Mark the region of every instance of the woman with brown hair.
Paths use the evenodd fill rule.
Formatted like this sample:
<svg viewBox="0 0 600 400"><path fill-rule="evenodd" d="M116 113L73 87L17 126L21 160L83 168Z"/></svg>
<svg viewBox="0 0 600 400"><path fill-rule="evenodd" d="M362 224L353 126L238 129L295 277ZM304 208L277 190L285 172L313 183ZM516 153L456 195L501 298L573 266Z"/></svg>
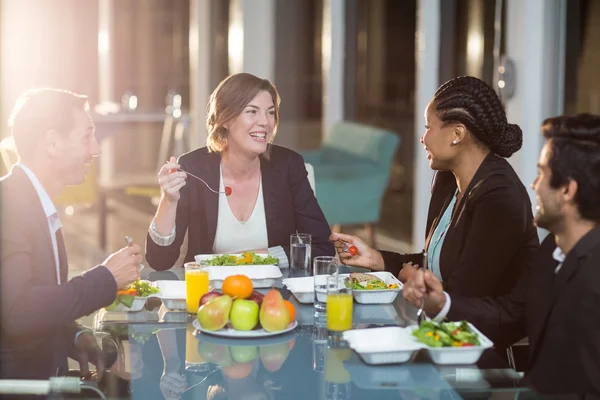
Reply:
<svg viewBox="0 0 600 400"><path fill-rule="evenodd" d="M290 235L297 232L312 234L312 256L334 255L334 247L328 240L330 229L311 189L302 157L294 151L272 144L277 130L280 98L276 89L269 81L246 73L231 75L221 82L210 97L207 110L207 145L183 155L177 161L173 158L163 166L158 175L162 193L160 204L148 232L146 243L146 258L152 269L163 270L171 268L179 257L181 244L188 231L188 246L185 262L192 261L197 254L235 253L248 250L270 254L280 260L280 267L288 266ZM197 180L186 180L188 172L206 181L207 186ZM221 193L213 193L208 186Z"/></svg>

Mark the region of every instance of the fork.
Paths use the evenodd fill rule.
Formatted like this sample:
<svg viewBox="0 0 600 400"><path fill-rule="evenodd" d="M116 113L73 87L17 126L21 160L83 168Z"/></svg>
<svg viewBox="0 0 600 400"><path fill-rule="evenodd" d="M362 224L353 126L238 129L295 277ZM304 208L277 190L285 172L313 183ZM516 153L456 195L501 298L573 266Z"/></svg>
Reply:
<svg viewBox="0 0 600 400"><path fill-rule="evenodd" d="M218 191L209 186L209 184L201 178L191 173L180 168L176 170L183 172L187 175L192 177L200 181L205 184L208 189L214 193L219 194L226 194L228 197L231 193L231 189L230 187L226 187L224 192Z"/></svg>
<svg viewBox="0 0 600 400"><path fill-rule="evenodd" d="M425 318L424 308L425 300L425 295L424 293L421 302L420 307L417 312L417 322L420 327L421 323ZM423 257L423 261L422 265L424 270L428 270L428 253L424 250Z"/></svg>

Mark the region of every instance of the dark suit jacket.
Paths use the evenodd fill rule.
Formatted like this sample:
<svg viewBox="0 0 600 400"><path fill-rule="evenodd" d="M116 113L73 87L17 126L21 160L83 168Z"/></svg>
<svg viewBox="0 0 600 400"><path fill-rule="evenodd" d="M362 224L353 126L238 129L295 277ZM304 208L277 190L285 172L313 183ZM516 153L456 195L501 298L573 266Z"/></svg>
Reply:
<svg viewBox="0 0 600 400"><path fill-rule="evenodd" d="M542 244L535 263L523 275L515 289L510 294L497 298L470 299L462 296L451 296L451 307L447 318L451 320L468 319L498 346L509 345L527 335L529 339L530 360L526 380L542 393L553 394L575 394L600 397L600 227L596 227L579 241L567 256L559 272L555 273L558 262L551 256L556 247L553 235L548 236Z"/></svg>
<svg viewBox="0 0 600 400"><path fill-rule="evenodd" d="M114 300L117 288L112 274L104 267L96 267L79 276L67 281L68 265L64 244L59 240L61 286L57 284L55 260L47 219L38 196L30 180L20 168L14 167L10 174L0 179L0 218L1 317L0 360L2 378L16 378L45 379L67 371L67 357L74 354L74 335L79 329L74 320L110 304Z"/></svg>
<svg viewBox="0 0 600 400"><path fill-rule="evenodd" d="M312 257L335 254L333 244L329 242L330 229L313 193L307 178L307 174L302 157L294 151L275 145L270 145L270 160L261 157L261 167L264 203L269 247L282 246L289 259L290 235L297 232L312 234ZM181 195L177 208L175 241L170 246L158 246L148 235L146 241L146 258L150 266L158 271L171 268L179 257L181 245L188 229L188 247L185 262L193 261L196 254L211 254L217 226L218 206L218 196L210 191L201 182L189 181L181 190ZM210 152L204 146L180 157L179 163L183 169L202 178L213 188L219 188L221 155Z"/></svg>
<svg viewBox="0 0 600 400"><path fill-rule="evenodd" d="M440 256L440 267L444 288L447 292L470 296L498 296L509 292L515 285L524 267L531 263L539 244L537 232L533 224L532 208L526 189L510 165L505 159L490 153L484 160L474 176L460 202L456 205L451 222L443 243ZM426 250L441 217L455 193L457 187L454 175L447 171L438 171L434 179L427 223ZM382 252L385 263L385 269L397 274L405 263L411 261L422 266L423 254L403 255L391 252Z"/></svg>

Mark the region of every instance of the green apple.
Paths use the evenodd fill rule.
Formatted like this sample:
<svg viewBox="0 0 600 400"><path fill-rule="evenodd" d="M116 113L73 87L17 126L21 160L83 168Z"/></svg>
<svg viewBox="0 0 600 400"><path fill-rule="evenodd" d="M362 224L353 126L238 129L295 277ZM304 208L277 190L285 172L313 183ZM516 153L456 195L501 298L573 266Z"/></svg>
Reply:
<svg viewBox="0 0 600 400"><path fill-rule="evenodd" d="M238 299L234 301L229 317L233 328L238 330L247 331L254 329L258 322L259 314L259 308L256 302L250 300Z"/></svg>
<svg viewBox="0 0 600 400"><path fill-rule="evenodd" d="M258 350L256 346L231 346L230 351L231 349L231 354L234 361L238 363L243 363L251 361L255 359L258 355Z"/></svg>

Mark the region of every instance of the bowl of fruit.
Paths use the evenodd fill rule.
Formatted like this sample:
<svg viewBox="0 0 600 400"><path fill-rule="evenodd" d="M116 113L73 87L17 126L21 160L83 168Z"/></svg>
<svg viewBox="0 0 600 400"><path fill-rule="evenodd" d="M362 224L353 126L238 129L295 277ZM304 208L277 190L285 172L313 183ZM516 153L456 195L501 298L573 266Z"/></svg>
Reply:
<svg viewBox="0 0 600 400"><path fill-rule="evenodd" d="M292 331L297 325L295 318L295 307L288 301L283 299L279 291L275 289L271 289L264 295L255 290L250 279L244 275L235 275L225 278L220 292L216 290L204 295L200 300L200 305L196 318L193 322L194 327L203 334L232 338L259 338L277 335Z"/></svg>

